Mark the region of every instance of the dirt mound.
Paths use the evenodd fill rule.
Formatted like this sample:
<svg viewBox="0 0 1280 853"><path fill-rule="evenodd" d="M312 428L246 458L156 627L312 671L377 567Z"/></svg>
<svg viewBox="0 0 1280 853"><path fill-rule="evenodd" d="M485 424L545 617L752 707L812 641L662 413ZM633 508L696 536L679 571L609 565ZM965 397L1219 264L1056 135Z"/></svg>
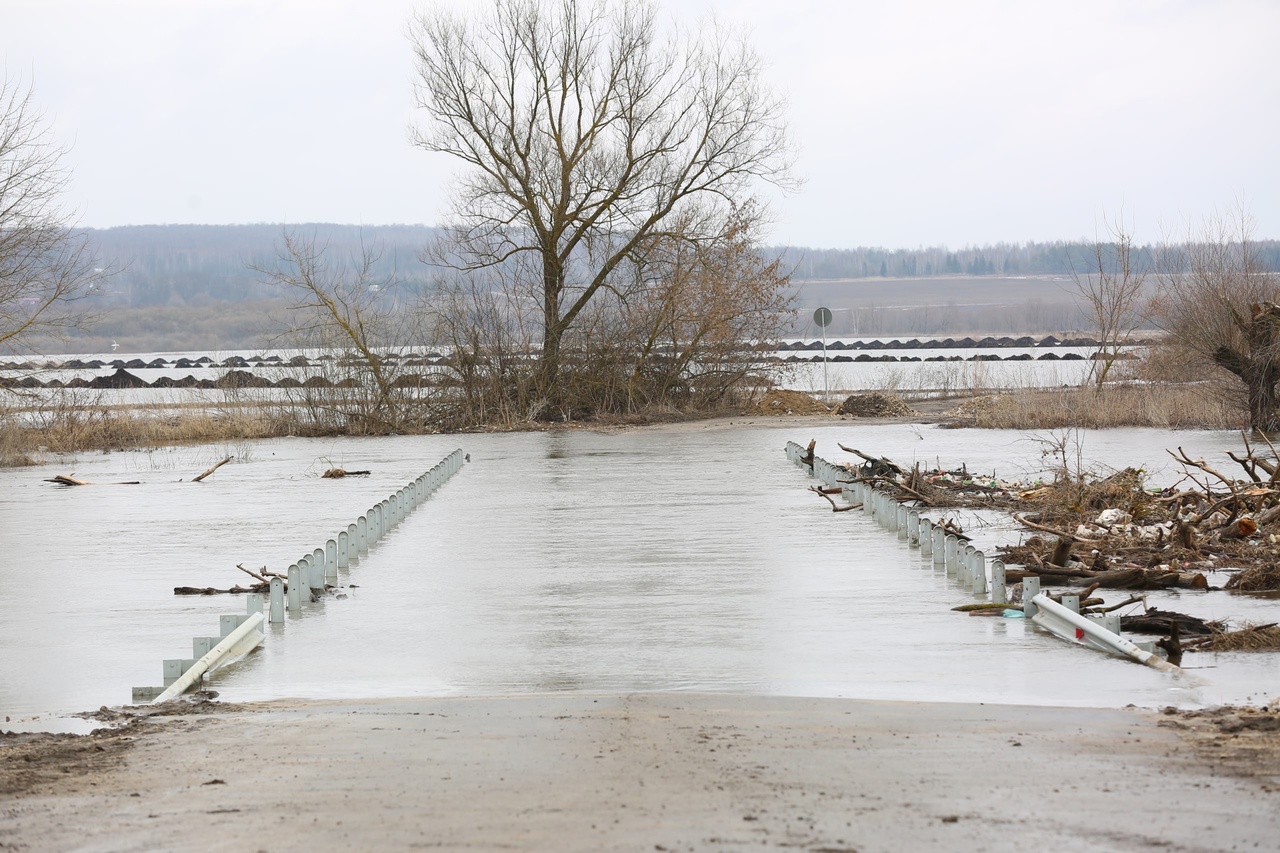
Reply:
<svg viewBox="0 0 1280 853"><path fill-rule="evenodd" d="M830 409L809 394L803 392L784 390L771 390L749 410L748 414L769 415L824 415L830 413Z"/></svg>
<svg viewBox="0 0 1280 853"><path fill-rule="evenodd" d="M983 414L988 413L998 405L1000 399L996 394L968 399L953 408L945 412L946 416L960 418L975 418Z"/></svg>
<svg viewBox="0 0 1280 853"><path fill-rule="evenodd" d="M900 398L895 395L873 392L849 396L838 409L838 414L862 417L889 417L910 416L918 414Z"/></svg>

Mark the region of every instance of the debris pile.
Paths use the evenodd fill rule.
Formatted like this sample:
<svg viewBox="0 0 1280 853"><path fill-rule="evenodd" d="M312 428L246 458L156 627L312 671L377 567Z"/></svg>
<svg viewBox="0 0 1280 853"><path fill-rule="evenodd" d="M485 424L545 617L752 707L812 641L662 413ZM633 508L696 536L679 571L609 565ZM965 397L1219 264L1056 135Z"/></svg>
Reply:
<svg viewBox="0 0 1280 853"><path fill-rule="evenodd" d="M898 396L876 392L851 395L845 399L838 409L837 414L861 417L898 417L918 414Z"/></svg>
<svg viewBox="0 0 1280 853"><path fill-rule="evenodd" d="M748 414L765 415L824 415L830 413L830 409L811 395L803 392L775 389L769 391L749 410Z"/></svg>
<svg viewBox="0 0 1280 853"><path fill-rule="evenodd" d="M899 502L922 508L1002 509L1030 533L1022 542L1000 548L995 555L1004 562L1014 601L1020 600L1019 584L1025 577L1038 577L1042 586L1077 587L1082 612L1109 612L1139 603L1146 612L1121 617L1124 630L1168 635L1170 658L1185 651L1280 651L1280 624L1238 625L1238 629L1147 606L1141 594L1109 607L1093 594L1101 588L1137 592L1176 588L1195 590L1223 589L1210 586L1206 572L1232 572L1224 588L1239 593L1272 593L1280 590L1280 454L1268 443L1269 453L1259 453L1244 435L1244 452L1228 454L1244 471L1244 477L1230 477L1180 449L1169 452L1183 470L1177 483L1161 490L1147 485L1142 470L1129 468L1102 476L1067 469L1066 460L1048 481L1005 480L961 467L951 470L902 467L891 460L839 445L860 460L845 464L849 482L864 482L889 491ZM839 507L831 496L836 490L817 490L837 512L854 507Z"/></svg>

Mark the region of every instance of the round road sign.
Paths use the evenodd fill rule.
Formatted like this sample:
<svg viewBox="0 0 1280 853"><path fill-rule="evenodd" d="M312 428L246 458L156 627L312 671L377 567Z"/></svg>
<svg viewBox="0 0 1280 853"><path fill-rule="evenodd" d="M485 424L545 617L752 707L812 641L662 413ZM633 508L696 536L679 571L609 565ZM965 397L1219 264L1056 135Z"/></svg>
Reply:
<svg viewBox="0 0 1280 853"><path fill-rule="evenodd" d="M831 323L832 317L832 312L827 307L819 307L814 313L813 318L815 323L821 328L825 328Z"/></svg>

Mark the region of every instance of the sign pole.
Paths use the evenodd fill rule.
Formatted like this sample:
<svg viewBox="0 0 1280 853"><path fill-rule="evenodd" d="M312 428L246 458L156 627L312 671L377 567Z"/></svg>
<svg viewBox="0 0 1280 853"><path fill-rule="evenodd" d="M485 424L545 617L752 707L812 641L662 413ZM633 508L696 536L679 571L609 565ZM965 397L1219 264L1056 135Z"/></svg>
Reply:
<svg viewBox="0 0 1280 853"><path fill-rule="evenodd" d="M829 308L819 307L813 315L814 321L822 330L822 351L824 387L824 404L830 405L827 355L825 330L832 320L832 314Z"/></svg>

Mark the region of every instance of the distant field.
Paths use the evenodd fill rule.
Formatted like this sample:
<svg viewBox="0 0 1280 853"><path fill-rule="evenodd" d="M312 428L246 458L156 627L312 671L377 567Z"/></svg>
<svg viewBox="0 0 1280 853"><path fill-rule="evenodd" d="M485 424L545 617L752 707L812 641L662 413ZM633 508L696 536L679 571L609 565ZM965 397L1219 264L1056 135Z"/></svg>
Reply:
<svg viewBox="0 0 1280 853"><path fill-rule="evenodd" d="M917 278L871 278L828 280L801 280L796 283L797 302L804 307L824 305L831 308L864 307L874 306L885 307L934 305L1016 305L1035 299L1050 302L1075 303L1076 297L1072 280L1068 276L1014 277L956 276Z"/></svg>
<svg viewBox="0 0 1280 853"><path fill-rule="evenodd" d="M825 280L798 280L793 284L798 315L792 333L799 336L816 336L819 331L812 321L813 310L821 305L831 309L834 317L827 334L935 336L989 334L1074 334L1091 332L1072 279L1064 275L1035 276L962 276L907 278L872 278Z"/></svg>

